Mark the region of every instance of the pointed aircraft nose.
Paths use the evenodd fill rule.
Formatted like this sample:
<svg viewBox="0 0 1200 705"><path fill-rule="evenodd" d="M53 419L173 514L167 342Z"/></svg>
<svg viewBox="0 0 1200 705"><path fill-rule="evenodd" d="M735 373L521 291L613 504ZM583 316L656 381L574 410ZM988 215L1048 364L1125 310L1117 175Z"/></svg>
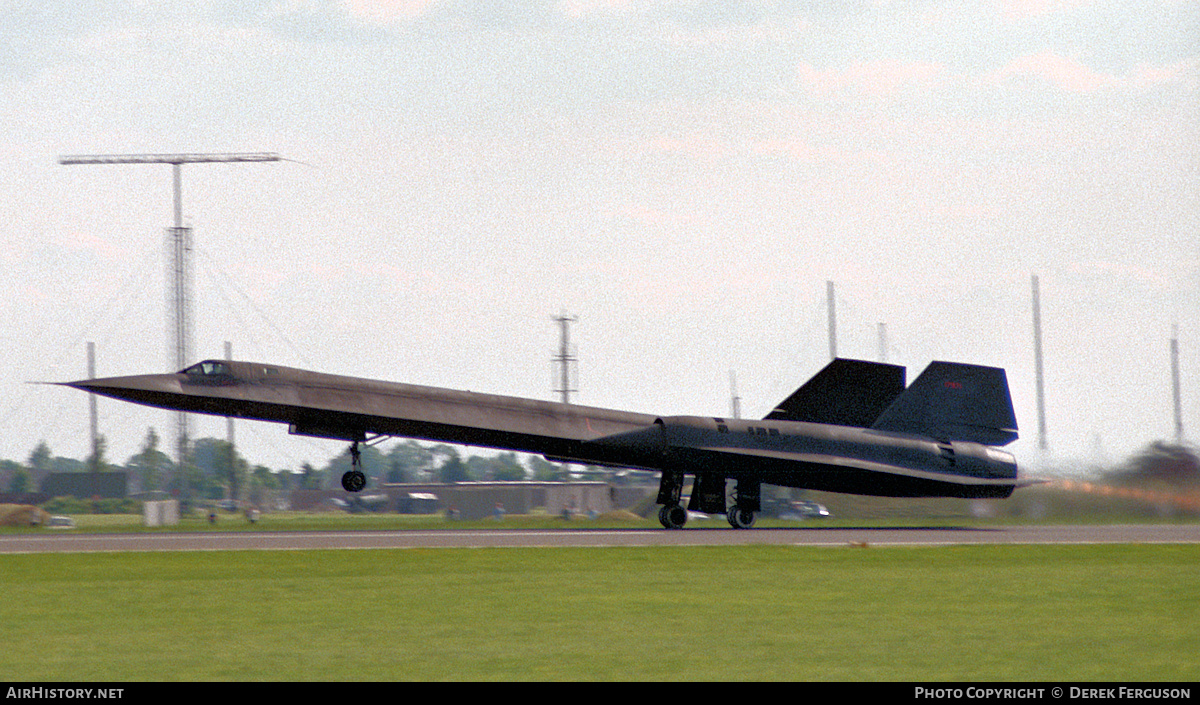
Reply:
<svg viewBox="0 0 1200 705"><path fill-rule="evenodd" d="M117 399L156 406L162 406L169 403L170 399L181 394L181 388L177 374L155 374L81 380L72 382L60 383L66 386Z"/></svg>

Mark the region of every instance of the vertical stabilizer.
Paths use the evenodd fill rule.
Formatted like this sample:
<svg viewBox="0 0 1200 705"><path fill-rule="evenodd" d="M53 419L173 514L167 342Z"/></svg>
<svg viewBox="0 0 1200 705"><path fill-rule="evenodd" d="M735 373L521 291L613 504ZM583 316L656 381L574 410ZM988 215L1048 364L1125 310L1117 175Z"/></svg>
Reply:
<svg viewBox="0 0 1200 705"><path fill-rule="evenodd" d="M829 424L868 428L905 388L905 368L901 366L840 358L836 358L767 415L767 419Z"/></svg>
<svg viewBox="0 0 1200 705"><path fill-rule="evenodd" d="M871 427L878 430L928 436L939 440L972 442L990 445L1004 445L1018 438L1016 422L1005 371L994 367L935 361L929 365L905 392L895 400Z"/></svg>

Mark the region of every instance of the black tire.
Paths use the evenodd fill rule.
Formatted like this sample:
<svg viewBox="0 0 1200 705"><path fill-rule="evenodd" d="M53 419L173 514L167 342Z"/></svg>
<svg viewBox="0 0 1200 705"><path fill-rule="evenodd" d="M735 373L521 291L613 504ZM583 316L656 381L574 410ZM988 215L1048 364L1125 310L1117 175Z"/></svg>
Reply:
<svg viewBox="0 0 1200 705"><path fill-rule="evenodd" d="M356 470L347 472L342 477L342 485L344 490L348 492L359 492L365 487L366 481L365 474Z"/></svg>
<svg viewBox="0 0 1200 705"><path fill-rule="evenodd" d="M755 513L752 511L735 507L730 509L727 514L727 518L731 526L736 529L749 529L754 526L756 518Z"/></svg>
<svg viewBox="0 0 1200 705"><path fill-rule="evenodd" d="M659 510L659 519L664 528L671 529L682 529L687 521L687 511L682 507L678 505L664 506Z"/></svg>

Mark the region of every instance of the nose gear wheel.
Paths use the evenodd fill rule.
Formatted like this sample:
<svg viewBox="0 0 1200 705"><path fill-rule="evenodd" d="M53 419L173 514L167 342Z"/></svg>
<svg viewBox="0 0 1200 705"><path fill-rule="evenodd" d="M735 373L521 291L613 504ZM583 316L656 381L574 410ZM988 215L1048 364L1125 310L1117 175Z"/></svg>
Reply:
<svg viewBox="0 0 1200 705"><path fill-rule="evenodd" d="M350 450L352 465L352 469L344 474L341 479L342 486L345 491L354 493L359 492L365 488L366 482L365 474L361 470L361 452L358 446L358 440L352 443Z"/></svg>

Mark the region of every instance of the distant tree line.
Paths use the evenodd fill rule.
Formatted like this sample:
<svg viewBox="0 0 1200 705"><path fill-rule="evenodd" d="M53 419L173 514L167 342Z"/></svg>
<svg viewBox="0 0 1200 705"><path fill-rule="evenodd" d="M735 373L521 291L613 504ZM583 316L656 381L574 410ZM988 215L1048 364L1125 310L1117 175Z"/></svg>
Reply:
<svg viewBox="0 0 1200 705"><path fill-rule="evenodd" d="M145 493L159 491L205 499L243 498L257 503L267 491L301 489L327 489L339 487L341 475L350 469L351 461L348 447L319 468L305 462L297 469L274 469L261 465L252 466L228 441L212 438L194 439L182 472L177 472L175 461L160 449L161 438L153 427L148 429L140 450L122 465L108 462L106 439L101 435L92 453L84 461L54 455L46 441L39 442L24 464L9 460L0 460L0 489L17 493L37 491L36 481L53 472L127 472L131 492ZM560 481L581 477L620 482L625 474L610 469L556 464L539 457L503 451L492 455L463 455L460 447L444 444L431 445L407 439L383 450L383 446L361 444L363 467L371 486L387 483L544 480Z"/></svg>
<svg viewBox="0 0 1200 705"><path fill-rule="evenodd" d="M1178 489L1200 487L1200 461L1195 448L1159 440L1152 442L1110 474L1109 478L1119 484L1135 486L1168 486Z"/></svg>

